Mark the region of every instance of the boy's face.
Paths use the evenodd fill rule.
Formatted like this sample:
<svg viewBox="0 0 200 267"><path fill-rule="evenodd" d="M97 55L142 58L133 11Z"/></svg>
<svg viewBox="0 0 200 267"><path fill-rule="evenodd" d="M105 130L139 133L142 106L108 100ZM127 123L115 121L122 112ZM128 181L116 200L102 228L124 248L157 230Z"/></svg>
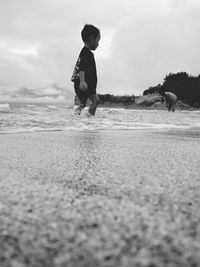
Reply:
<svg viewBox="0 0 200 267"><path fill-rule="evenodd" d="M95 39L94 36L91 36L90 41L90 46L91 50L96 50L97 46L98 47L100 39L100 33Z"/></svg>

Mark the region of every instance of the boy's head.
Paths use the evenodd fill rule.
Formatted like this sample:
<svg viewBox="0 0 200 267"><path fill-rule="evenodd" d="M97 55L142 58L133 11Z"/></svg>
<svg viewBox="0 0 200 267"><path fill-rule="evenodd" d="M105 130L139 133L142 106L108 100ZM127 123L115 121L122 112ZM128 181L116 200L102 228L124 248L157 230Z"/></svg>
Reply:
<svg viewBox="0 0 200 267"><path fill-rule="evenodd" d="M91 50L95 50L98 46L98 45L100 38L100 30L94 26L89 24L86 24L83 29L81 33L81 36L84 43L88 45L88 46Z"/></svg>

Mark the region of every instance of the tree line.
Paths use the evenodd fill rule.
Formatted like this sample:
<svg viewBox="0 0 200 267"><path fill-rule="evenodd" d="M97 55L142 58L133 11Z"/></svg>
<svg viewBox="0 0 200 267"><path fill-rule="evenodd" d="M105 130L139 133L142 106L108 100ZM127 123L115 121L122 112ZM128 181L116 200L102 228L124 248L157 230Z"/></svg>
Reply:
<svg viewBox="0 0 200 267"><path fill-rule="evenodd" d="M168 91L175 93L177 95L178 99L187 104L194 107L200 108L200 75L198 76L192 76L185 72L180 72L173 74L174 73L169 73L164 79L163 83L149 88L143 92L143 95L151 94L160 93Z"/></svg>
<svg viewBox="0 0 200 267"><path fill-rule="evenodd" d="M126 105L133 104L135 101L135 96L133 95L124 95L120 96L108 94L98 94L100 101L101 104L104 104L105 102L116 103Z"/></svg>

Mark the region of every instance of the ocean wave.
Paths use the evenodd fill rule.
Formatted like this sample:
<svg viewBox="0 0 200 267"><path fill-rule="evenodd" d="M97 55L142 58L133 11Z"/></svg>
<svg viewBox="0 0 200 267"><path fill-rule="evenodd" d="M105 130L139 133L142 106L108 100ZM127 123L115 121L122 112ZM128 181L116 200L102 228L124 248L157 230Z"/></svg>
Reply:
<svg viewBox="0 0 200 267"><path fill-rule="evenodd" d="M96 113L95 117L88 117L88 108L84 109L80 116L74 114L74 110L65 106L43 105L16 105L2 104L0 111L0 133L38 132L39 131L86 131L121 130L155 130L186 129L195 128L200 129L199 113L190 112L184 113L182 111L172 112L153 110L154 111L144 110L120 109L116 108L99 108Z"/></svg>
<svg viewBox="0 0 200 267"><path fill-rule="evenodd" d="M81 124L77 125L70 125L63 127L43 128L45 127L31 127L15 129L10 129L0 131L0 134L8 134L23 133L44 132L55 132L60 131L64 132L71 131L78 131L82 132L87 131L103 131L128 130L132 130L136 131L141 130L157 130L157 131L176 129L188 129L188 127L169 125L134 125L129 125L131 126L123 125L112 125L112 127L104 125L89 125L85 124L79 125ZM200 127L193 127L196 129L200 129Z"/></svg>
<svg viewBox="0 0 200 267"><path fill-rule="evenodd" d="M0 114L6 114L13 113L12 109L10 105L11 104L6 103L4 104L0 104Z"/></svg>
<svg viewBox="0 0 200 267"><path fill-rule="evenodd" d="M0 110L6 109L10 109L10 104L8 103L4 103L6 104L0 104Z"/></svg>
<svg viewBox="0 0 200 267"><path fill-rule="evenodd" d="M57 109L57 106L51 105L47 105L47 108L51 109L55 109L53 110Z"/></svg>
<svg viewBox="0 0 200 267"><path fill-rule="evenodd" d="M26 104L26 107L30 108L29 107L31 108L37 106L33 104Z"/></svg>

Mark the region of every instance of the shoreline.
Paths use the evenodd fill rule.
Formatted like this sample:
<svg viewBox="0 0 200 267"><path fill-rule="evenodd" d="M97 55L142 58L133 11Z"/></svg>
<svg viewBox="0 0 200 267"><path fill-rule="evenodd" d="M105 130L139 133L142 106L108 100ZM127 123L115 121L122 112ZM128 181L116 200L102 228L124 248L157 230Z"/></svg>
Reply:
<svg viewBox="0 0 200 267"><path fill-rule="evenodd" d="M155 103L151 105L141 104L136 104L136 103L125 105L127 104L119 103L106 102L102 104L101 102L98 106L98 107L107 108L121 108L126 109L145 110L165 110L167 111L165 104ZM0 104L5 105L5 104L18 105L27 105L46 106L65 107L69 108L73 108L74 104L75 103L61 102L63 103L51 102L46 102L42 103L38 102L29 102L23 101L25 102L5 101L0 101ZM183 110L190 111L200 111L200 109L188 106L189 107L182 107L178 106L177 105L176 110L185 111ZM87 107L89 106L87 103Z"/></svg>

